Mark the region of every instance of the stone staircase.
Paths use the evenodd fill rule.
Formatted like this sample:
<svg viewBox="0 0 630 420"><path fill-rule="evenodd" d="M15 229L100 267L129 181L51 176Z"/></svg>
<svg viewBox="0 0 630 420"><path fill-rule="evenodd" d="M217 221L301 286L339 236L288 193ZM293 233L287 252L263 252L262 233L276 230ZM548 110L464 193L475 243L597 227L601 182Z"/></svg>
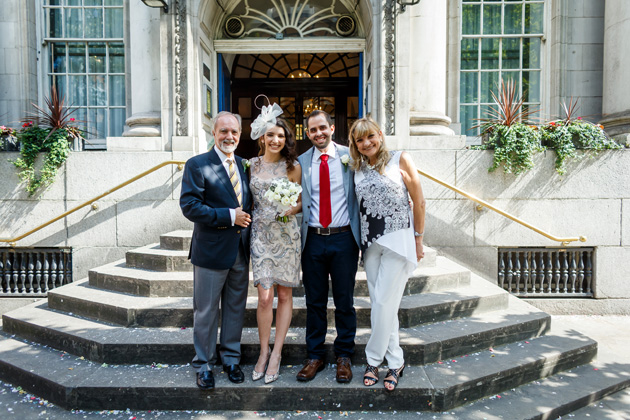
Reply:
<svg viewBox="0 0 630 420"><path fill-rule="evenodd" d="M233 385L215 368L217 388L210 392L196 388L194 370L188 365L194 354L192 342L192 267L187 259L191 232L179 231L163 235L159 243L127 252L126 259L91 270L87 279L50 291L47 300L4 314L0 345L0 379L20 386L63 407L90 410L112 409L227 410L412 410L444 411L518 387L523 405L516 418L530 418L527 409L538 415L541 409L526 403L534 394L545 412L562 415L630 384L627 375L611 375L590 365L597 352L597 344L587 337L551 324L550 316L521 301L426 247L426 257L408 282L399 312L401 341L408 367L396 393L385 393L381 382L373 388L364 387L361 380L365 366L364 349L370 334L370 305L364 272L358 272L355 293L358 326L354 364L355 379L349 384L335 383L334 366L330 365L311 382L301 384L294 379L306 354L304 330L306 311L302 288L295 288L293 322L284 347L280 380L268 386L248 378L259 351L256 323L256 291L251 288L247 304L242 344L245 384ZM328 361L333 361L334 321L332 299L329 308L330 332L327 341ZM559 397L550 391L544 401L541 390L554 389L559 374L571 391Z"/></svg>

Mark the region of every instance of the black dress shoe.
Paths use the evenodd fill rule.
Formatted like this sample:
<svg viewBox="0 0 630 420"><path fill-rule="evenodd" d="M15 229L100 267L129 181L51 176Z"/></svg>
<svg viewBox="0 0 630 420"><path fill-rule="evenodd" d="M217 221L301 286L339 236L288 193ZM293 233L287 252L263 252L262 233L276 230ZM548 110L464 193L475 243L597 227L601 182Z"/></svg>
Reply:
<svg viewBox="0 0 630 420"><path fill-rule="evenodd" d="M205 371L201 372L197 372L197 386L203 389L214 389L215 385L215 383L212 371Z"/></svg>
<svg viewBox="0 0 630 420"><path fill-rule="evenodd" d="M223 365L223 370L227 373L228 377L229 380L234 383L240 383L244 382L244 374L238 364L234 364L236 365Z"/></svg>

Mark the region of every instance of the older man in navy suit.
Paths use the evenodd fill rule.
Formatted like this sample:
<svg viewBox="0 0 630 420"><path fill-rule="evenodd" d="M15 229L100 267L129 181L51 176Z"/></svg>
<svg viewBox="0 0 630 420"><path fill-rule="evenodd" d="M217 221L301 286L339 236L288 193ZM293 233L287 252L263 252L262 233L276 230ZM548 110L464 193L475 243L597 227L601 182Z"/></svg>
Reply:
<svg viewBox="0 0 630 420"><path fill-rule="evenodd" d="M298 381L309 381L324 368L325 349L324 345L327 329L328 282L330 277L335 307L335 322L337 333L334 346L337 365L336 380L342 384L352 380L351 357L354 353L356 329L356 314L353 302L354 287L358 261L360 230L358 203L355 195L353 173L348 166L349 154L348 148L331 141L335 128L329 115L325 112L317 110L312 112L307 119L307 135L314 146L298 158L302 171L302 186L303 220L301 228L303 282L306 296L307 314L306 339L308 358L297 376Z"/></svg>
<svg viewBox="0 0 630 420"><path fill-rule="evenodd" d="M221 111L215 118L213 132L215 144L211 150L187 160L183 174L180 204L184 216L194 223L194 227L189 257L194 267L194 345L196 354L192 363L197 371L197 385L204 389L213 389L215 384L212 369L217 360L217 339L219 314L221 311L221 333L219 351L222 363L230 381L240 383L244 381L244 375L240 367L242 329L247 296L249 273L249 242L251 218L247 211L251 207L252 199L249 188L249 180L240 157L234 155L241 133L241 120L239 115Z"/></svg>

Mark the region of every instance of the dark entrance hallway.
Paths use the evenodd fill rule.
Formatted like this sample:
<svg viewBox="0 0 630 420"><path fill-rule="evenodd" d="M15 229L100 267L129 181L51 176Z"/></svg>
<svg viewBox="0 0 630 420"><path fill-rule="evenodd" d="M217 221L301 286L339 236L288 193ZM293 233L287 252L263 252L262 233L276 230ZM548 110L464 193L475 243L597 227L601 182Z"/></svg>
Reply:
<svg viewBox="0 0 630 420"><path fill-rule="evenodd" d="M256 105L253 100L260 94L266 95L271 102L277 102L284 110L282 117L288 120L295 132L299 154L310 148L311 144L304 132L306 117L312 111L318 108L327 112L332 116L336 130L333 141L343 144L347 144L348 129L359 116L359 104L361 55L357 53L332 54L268 54L260 55L244 54L235 56L230 72L231 102L231 110L243 116L243 134L237 152L240 156L249 158L258 155L257 142L250 139L250 124L259 113L258 107L263 105L261 97Z"/></svg>

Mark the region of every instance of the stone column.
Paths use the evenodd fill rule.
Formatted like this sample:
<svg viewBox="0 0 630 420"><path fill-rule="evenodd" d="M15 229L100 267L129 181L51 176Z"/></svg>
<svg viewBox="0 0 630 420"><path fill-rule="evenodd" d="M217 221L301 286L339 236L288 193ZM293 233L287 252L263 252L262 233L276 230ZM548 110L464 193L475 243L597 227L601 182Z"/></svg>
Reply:
<svg viewBox="0 0 630 420"><path fill-rule="evenodd" d="M446 114L447 36L447 2L443 0L422 0L418 5L407 7L405 13L410 13L410 32L408 38L403 34L398 34L401 41L406 38L409 44L409 107L410 136L419 136L452 135L455 133L449 127L451 120Z"/></svg>
<svg viewBox="0 0 630 420"><path fill-rule="evenodd" d="M127 94L131 100L129 117L126 121L123 137L160 137L161 118L160 75L160 21L161 9L147 7L141 2L131 1L129 5L129 48L130 60L126 60L130 64L128 88L130 88Z"/></svg>
<svg viewBox="0 0 630 420"><path fill-rule="evenodd" d="M630 83L628 83L628 71L630 67L630 51L627 45L627 37L630 32L630 2L626 0L607 0L605 6L604 39L604 64L603 87L603 101L602 108L603 118L601 122L604 126L607 133L618 141L625 144L630 143Z"/></svg>

